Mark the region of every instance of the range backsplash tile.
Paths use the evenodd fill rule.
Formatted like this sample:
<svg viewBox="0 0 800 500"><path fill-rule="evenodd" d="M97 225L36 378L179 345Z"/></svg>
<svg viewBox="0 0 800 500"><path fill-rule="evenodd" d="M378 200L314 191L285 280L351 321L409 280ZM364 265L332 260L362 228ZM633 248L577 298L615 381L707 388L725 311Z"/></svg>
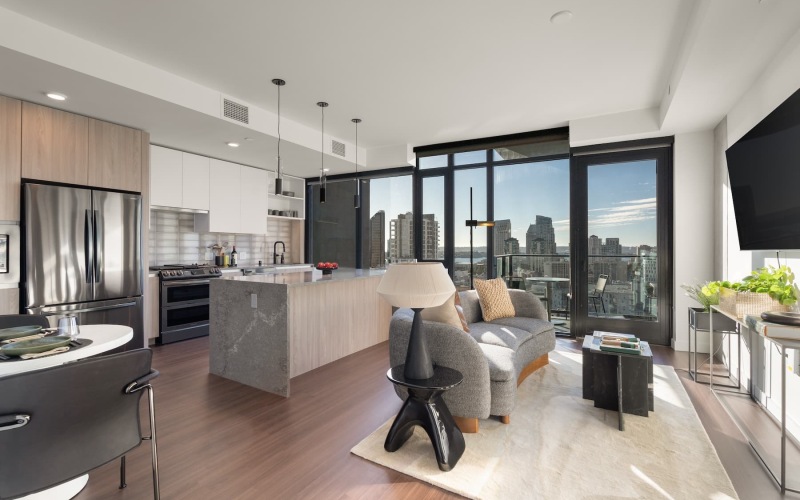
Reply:
<svg viewBox="0 0 800 500"><path fill-rule="evenodd" d="M243 234L201 233L194 232L194 214L163 210L152 210L151 215L149 248L150 266L170 264L213 263L214 255L211 247L215 245L226 245L224 252L228 255L235 245L241 266L252 266L261 261L265 264L272 262L272 250L274 242L280 240L286 244L286 255L290 254L291 222L273 219L269 221L267 235Z"/></svg>

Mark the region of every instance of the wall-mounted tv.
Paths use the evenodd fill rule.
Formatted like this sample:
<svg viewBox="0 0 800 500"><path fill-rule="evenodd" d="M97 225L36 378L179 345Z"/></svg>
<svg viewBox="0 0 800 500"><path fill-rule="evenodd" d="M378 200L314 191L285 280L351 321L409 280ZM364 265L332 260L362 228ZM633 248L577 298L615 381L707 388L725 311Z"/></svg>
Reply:
<svg viewBox="0 0 800 500"><path fill-rule="evenodd" d="M798 90L726 151L730 185L741 250L781 250L800 249L800 90Z"/></svg>

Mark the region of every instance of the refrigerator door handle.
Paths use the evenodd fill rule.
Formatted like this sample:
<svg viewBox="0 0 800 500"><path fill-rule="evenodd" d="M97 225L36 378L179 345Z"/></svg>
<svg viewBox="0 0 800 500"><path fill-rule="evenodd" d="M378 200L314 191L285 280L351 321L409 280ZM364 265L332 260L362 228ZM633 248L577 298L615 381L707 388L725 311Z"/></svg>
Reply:
<svg viewBox="0 0 800 500"><path fill-rule="evenodd" d="M92 252L94 241L94 237L92 229L92 222L89 215L89 209L85 210L84 225L84 250L86 273L86 283L93 283L93 252Z"/></svg>
<svg viewBox="0 0 800 500"><path fill-rule="evenodd" d="M104 236L102 230L102 221L98 211L94 209L93 214L94 242L93 240L94 265L94 282L98 283L102 282L102 249L98 249L98 241L101 241Z"/></svg>
<svg viewBox="0 0 800 500"><path fill-rule="evenodd" d="M76 313L96 312L99 311L116 309L135 306L138 304L134 301L132 302L127 302L119 304L89 308L79 309L71 309L63 311L49 312L39 312L38 314L45 316L52 316L63 315L67 313L71 314Z"/></svg>

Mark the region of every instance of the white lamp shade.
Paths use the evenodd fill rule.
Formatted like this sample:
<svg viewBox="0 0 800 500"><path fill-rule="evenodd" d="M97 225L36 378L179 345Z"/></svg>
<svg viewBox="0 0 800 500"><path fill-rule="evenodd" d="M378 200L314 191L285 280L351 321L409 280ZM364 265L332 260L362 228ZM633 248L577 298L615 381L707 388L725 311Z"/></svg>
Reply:
<svg viewBox="0 0 800 500"><path fill-rule="evenodd" d="M456 290L446 270L442 264L437 262L425 262L421 263L400 263L390 265L380 282L377 291L388 303L395 307L424 308L439 306L452 296Z"/></svg>

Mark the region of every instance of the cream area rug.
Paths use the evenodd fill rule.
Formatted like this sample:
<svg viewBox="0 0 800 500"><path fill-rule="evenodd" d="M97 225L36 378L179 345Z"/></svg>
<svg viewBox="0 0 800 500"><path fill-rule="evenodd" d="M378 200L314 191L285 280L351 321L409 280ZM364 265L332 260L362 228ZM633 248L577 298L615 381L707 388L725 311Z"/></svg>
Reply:
<svg viewBox="0 0 800 500"><path fill-rule="evenodd" d="M581 353L555 351L550 354L550 364L527 378L518 389L517 405L507 426L493 419L481 421L479 434L465 434L466 451L452 472L442 472L438 469L432 447L425 432L419 426L401 449L392 454L382 447L392 421L387 422L353 448L352 453L449 491L474 499L609 499L638 498L669 499L721 499L737 498L735 491L673 367L654 365L655 410L647 417L625 414L625 431L618 431L616 412L594 408L592 401L582 399Z"/></svg>

